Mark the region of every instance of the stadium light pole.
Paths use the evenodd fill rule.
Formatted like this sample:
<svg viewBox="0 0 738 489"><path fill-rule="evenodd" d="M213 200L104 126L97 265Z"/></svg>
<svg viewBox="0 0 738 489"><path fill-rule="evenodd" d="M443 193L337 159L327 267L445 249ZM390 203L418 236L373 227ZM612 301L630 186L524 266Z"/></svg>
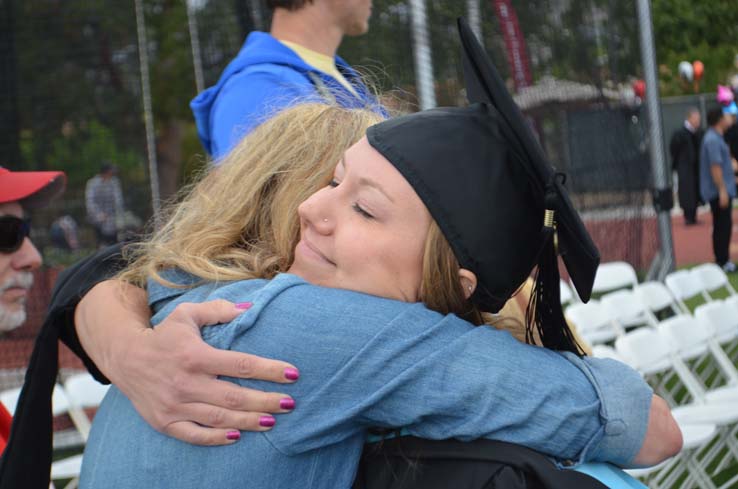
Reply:
<svg viewBox="0 0 738 489"><path fill-rule="evenodd" d="M202 66L198 28L196 14L197 16L195 1L191 0L186 0L187 11L188 27L190 36L194 73L195 77L196 89L198 94L204 90L204 78Z"/></svg>
<svg viewBox="0 0 738 489"><path fill-rule="evenodd" d="M431 47L428 29L425 0L410 0L411 23L414 49L415 70L416 76L416 84L418 91L418 96L421 110L429 109L436 106Z"/></svg>
<svg viewBox="0 0 738 489"><path fill-rule="evenodd" d="M665 157L663 141L662 120L652 22L650 0L637 0L636 3L639 26L639 32L642 63L646 87L645 100L648 117L648 129L650 156L653 179L653 198L657 217L659 240L659 251L648 271L647 280L662 280L669 272L673 271L675 263L670 211L673 206L673 195L671 185L671 175Z"/></svg>
<svg viewBox="0 0 738 489"><path fill-rule="evenodd" d="M147 147L148 163L152 208L155 224L158 229L160 214L160 199L157 158L156 153L156 144L149 73L148 44L145 21L145 17L142 0L134 0L137 26L137 36L142 94L142 100L144 112L144 119Z"/></svg>

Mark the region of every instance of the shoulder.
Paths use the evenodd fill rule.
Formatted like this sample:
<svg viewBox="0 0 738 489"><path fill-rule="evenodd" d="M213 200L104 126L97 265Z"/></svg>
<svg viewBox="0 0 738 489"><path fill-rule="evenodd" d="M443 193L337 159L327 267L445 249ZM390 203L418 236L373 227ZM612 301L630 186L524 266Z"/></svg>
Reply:
<svg viewBox="0 0 738 489"><path fill-rule="evenodd" d="M474 326L453 315L445 316L428 309L421 303L410 303L387 299L347 290L327 288L311 285L289 274L282 274L271 282L269 295L262 297L269 302L264 309L261 319L283 321L287 318L300 322L313 331L328 334L338 330L349 329L359 336L373 336L384 330L393 337L415 337L428 334L431 330L441 330L451 338L470 331ZM260 305L255 302L255 309Z"/></svg>
<svg viewBox="0 0 738 489"><path fill-rule="evenodd" d="M300 91L306 88L312 88L312 84L305 74L287 65L263 63L251 66L231 76L224 84L218 98L221 103L224 97L236 97L240 99L244 97L263 99L265 92L271 92Z"/></svg>

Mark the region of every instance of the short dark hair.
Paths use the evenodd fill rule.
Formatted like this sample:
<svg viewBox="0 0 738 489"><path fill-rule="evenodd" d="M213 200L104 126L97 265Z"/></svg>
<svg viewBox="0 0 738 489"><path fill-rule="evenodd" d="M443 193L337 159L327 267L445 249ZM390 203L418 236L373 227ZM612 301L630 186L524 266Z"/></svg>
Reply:
<svg viewBox="0 0 738 489"><path fill-rule="evenodd" d="M305 6L306 3L312 3L312 0L267 0L267 5L270 9L283 8L291 11L298 10Z"/></svg>
<svg viewBox="0 0 738 489"><path fill-rule="evenodd" d="M722 107L715 107L717 108L710 109L707 113L707 124L711 127L715 125L720 121L724 114L723 115Z"/></svg>
<svg viewBox="0 0 738 489"><path fill-rule="evenodd" d="M685 117L688 118L694 114L696 113L701 115L699 108L698 108L694 106L691 106L686 110Z"/></svg>

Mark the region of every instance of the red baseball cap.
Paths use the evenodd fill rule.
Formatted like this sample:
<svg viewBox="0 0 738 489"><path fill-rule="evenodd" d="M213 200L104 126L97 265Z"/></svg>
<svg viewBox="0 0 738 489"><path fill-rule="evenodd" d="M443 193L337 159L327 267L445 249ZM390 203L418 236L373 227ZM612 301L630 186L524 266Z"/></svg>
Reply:
<svg viewBox="0 0 738 489"><path fill-rule="evenodd" d="M23 207L31 209L44 206L52 199L62 193L66 184L66 175L60 171L46 171L32 172L20 171L16 172L0 167L0 203L5 203L18 201Z"/></svg>

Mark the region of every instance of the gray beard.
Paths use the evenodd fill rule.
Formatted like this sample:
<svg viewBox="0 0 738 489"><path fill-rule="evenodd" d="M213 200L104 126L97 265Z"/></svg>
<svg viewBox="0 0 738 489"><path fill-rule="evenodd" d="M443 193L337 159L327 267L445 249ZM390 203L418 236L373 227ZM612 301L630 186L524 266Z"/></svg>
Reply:
<svg viewBox="0 0 738 489"><path fill-rule="evenodd" d="M0 332L7 332L19 327L25 322L27 315L25 309L25 300L23 300L21 309L17 311L10 311L7 307L0 303ZM0 294L12 287L20 286L29 289L33 282L33 275L29 272L19 272L0 285Z"/></svg>
<svg viewBox="0 0 738 489"><path fill-rule="evenodd" d="M11 312L5 307L0 305L0 332L8 332L21 326L25 322L27 315L25 309Z"/></svg>

